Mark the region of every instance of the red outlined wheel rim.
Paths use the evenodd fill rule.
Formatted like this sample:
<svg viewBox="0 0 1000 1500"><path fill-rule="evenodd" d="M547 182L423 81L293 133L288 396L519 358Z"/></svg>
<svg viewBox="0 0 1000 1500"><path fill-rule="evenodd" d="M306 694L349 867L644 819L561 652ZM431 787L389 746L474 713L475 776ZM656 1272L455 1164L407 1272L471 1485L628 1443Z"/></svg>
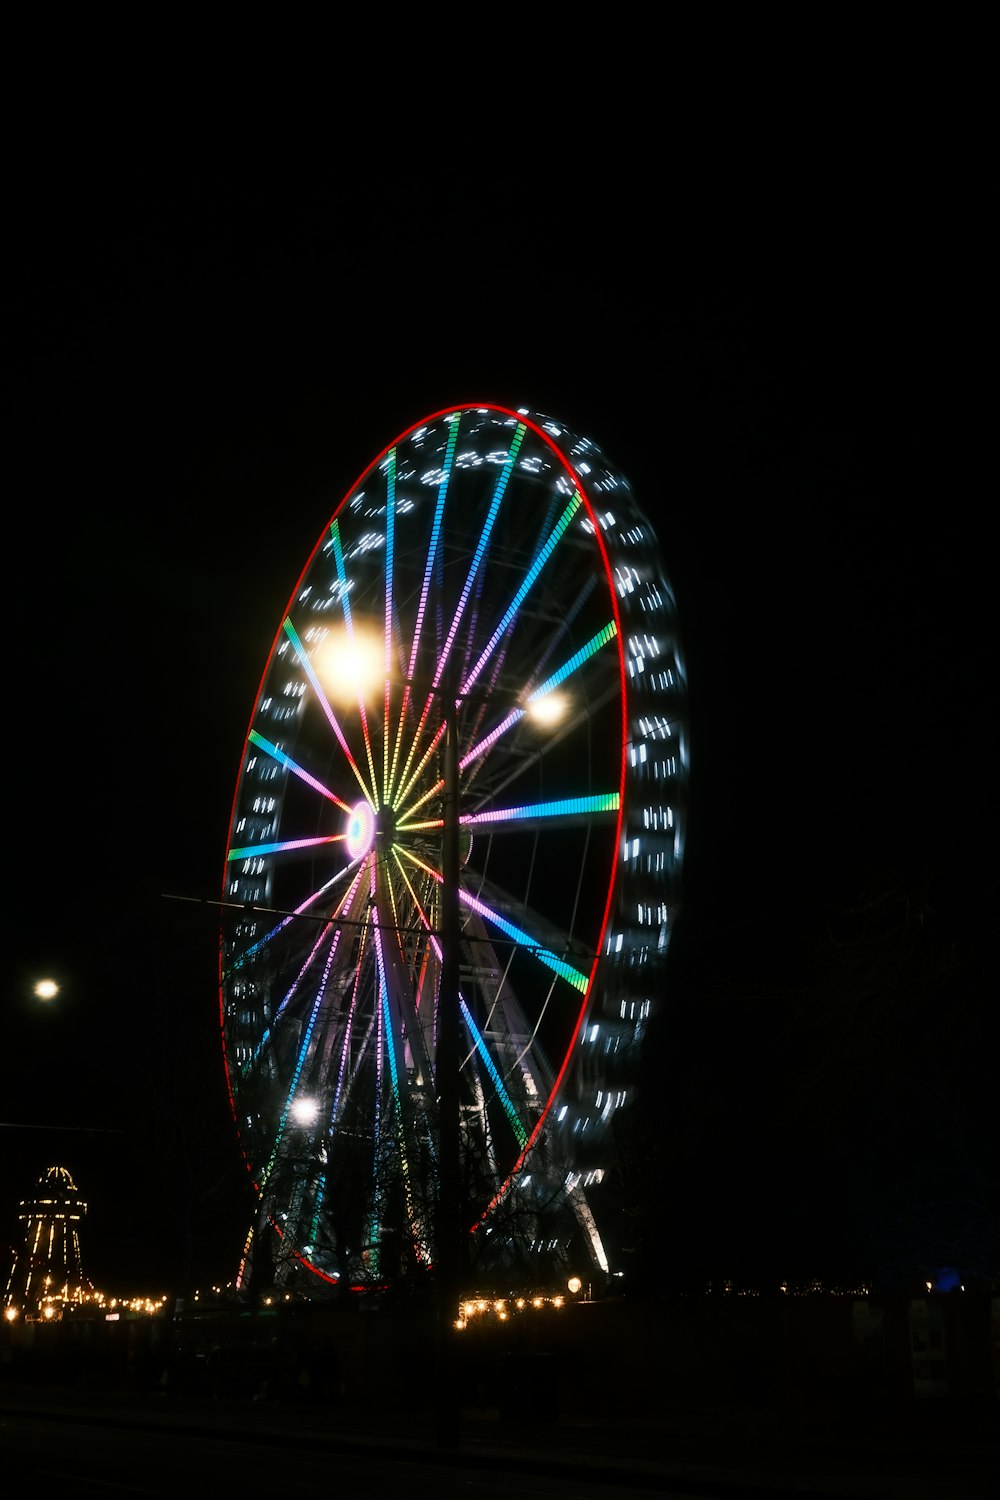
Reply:
<svg viewBox="0 0 1000 1500"><path fill-rule="evenodd" d="M224 1055L234 1115L262 1215L280 1232L279 1264L307 1268L323 1279L387 1280L433 1264L436 1192L435 1011L440 974L441 690L451 667L460 687L463 1212L469 1228L523 1251L560 1212L596 1263L607 1265L583 1185L612 1109L601 1057L633 1054L651 1001L622 978L635 951L635 920L626 917L635 758L635 640L621 618L636 588L621 560L621 525L592 488L604 485L635 530L643 524L630 492L596 448L545 419L493 405L447 407L407 429L369 463L339 505L300 573L263 672L237 778L227 851L220 998ZM334 644L356 645L373 633L378 681L340 697L347 669L331 657ZM537 726L534 711L564 697L564 720L553 730ZM680 862L680 798L674 797L671 876ZM679 687L679 652L670 650Z"/></svg>

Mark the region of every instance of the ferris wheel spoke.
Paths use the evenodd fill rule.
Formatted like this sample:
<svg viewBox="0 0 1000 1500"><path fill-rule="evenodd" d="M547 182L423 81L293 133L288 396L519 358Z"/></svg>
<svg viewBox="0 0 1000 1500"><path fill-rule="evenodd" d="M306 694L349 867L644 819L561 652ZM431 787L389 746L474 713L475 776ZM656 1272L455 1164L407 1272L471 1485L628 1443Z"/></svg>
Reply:
<svg viewBox="0 0 1000 1500"><path fill-rule="evenodd" d="M550 611L545 617L543 639L540 643L532 680L536 680L534 673L540 675L546 671L549 663L555 655L560 646L572 633L582 612L592 599L597 587L597 575L591 571L576 585L573 599L568 601L565 609L560 611L553 617Z"/></svg>
<svg viewBox="0 0 1000 1500"><path fill-rule="evenodd" d="M496 1062L490 1051L487 1041L480 1030L465 999L460 998L460 1009L476 1055L484 1066L518 1145L523 1147L528 1139L528 1132L508 1091Z"/></svg>
<svg viewBox="0 0 1000 1500"><path fill-rule="evenodd" d="M426 1212L420 1201L420 1193L414 1168L415 1144L412 1119L405 1103L401 1072L400 1037L392 1013L379 929L377 922L375 928L375 947L379 962L379 997L377 1031L377 1079L375 1125L376 1154L373 1160L372 1195L373 1210L367 1232L370 1241L377 1242L385 1179L379 1168L381 1154L380 1143L384 1137L391 1153L398 1162L400 1180L412 1245L418 1261L427 1262L430 1257L425 1220ZM389 1108L394 1129L385 1117L383 1101ZM384 1077L388 1062L388 1084Z"/></svg>
<svg viewBox="0 0 1000 1500"><path fill-rule="evenodd" d="M275 841L262 844L230 848L227 858L232 861L241 861L269 856L288 854L345 842L347 837L346 833L342 833L304 838Z"/></svg>
<svg viewBox="0 0 1000 1500"><path fill-rule="evenodd" d="M248 736L248 741L280 765L289 770L304 783L309 786L346 813L350 813L352 807L328 787L314 777L278 746L272 743L255 730L251 730Z"/></svg>
<svg viewBox="0 0 1000 1500"><path fill-rule="evenodd" d="M413 907L413 914L422 931L430 938L440 959L440 944L433 930L428 911L427 897L430 893L429 886L424 896L418 893L401 859L399 849L393 848L391 852L396 870ZM421 867L426 875L431 874L431 867L423 863ZM440 872L434 871L434 875Z"/></svg>
<svg viewBox="0 0 1000 1500"><path fill-rule="evenodd" d="M264 951L286 933L292 924L305 917L326 923L334 919L326 916L317 918L311 916L311 909L327 894L353 872L356 878L343 901L350 899L360 874L356 863L338 871L290 911L283 913L279 922L241 952L233 955L223 971L224 975L235 975L261 956ZM336 910L343 910L343 902Z"/></svg>
<svg viewBox="0 0 1000 1500"><path fill-rule="evenodd" d="M451 665L456 643L490 540L503 497L508 485L527 429L522 424L518 424L495 485L486 517L476 541L472 560L437 661L430 688L426 696L401 779L406 782L412 759L423 739L432 704ZM429 751L424 754L416 773L406 785L410 785L428 759ZM443 723L438 729L434 744L440 740L444 728Z"/></svg>
<svg viewBox="0 0 1000 1500"><path fill-rule="evenodd" d="M517 806L493 807L478 813L462 814L459 821L461 827L473 828L489 825L493 832L513 831L522 832L545 824L563 829L582 826L591 826L595 818L617 813L620 807L620 795L617 791L591 794Z"/></svg>
<svg viewBox="0 0 1000 1500"><path fill-rule="evenodd" d="M371 804L375 806L375 779L366 722L364 722L365 740L368 751L371 785L366 784L337 717L306 649L290 619L286 617L283 627L316 698L364 795Z"/></svg>
<svg viewBox="0 0 1000 1500"><path fill-rule="evenodd" d="M620 793L604 792L528 804L499 807L490 806L480 812L459 815L460 828L490 827L493 832L523 832L545 825L558 830L590 825L594 818L617 813L620 806ZM399 818L397 829L401 835L435 831L444 828L441 817L423 820L407 815Z"/></svg>
<svg viewBox="0 0 1000 1500"><path fill-rule="evenodd" d="M523 952L583 994L588 992L595 956L579 952L580 947L538 913L519 907L523 920L530 923L534 931L513 921L502 908L510 905L509 898L484 883L482 890L491 899L485 900L464 889L459 892L462 905L475 913Z"/></svg>
<svg viewBox="0 0 1000 1500"><path fill-rule="evenodd" d="M524 424L518 423L495 487L485 520L476 543L472 561L433 676L432 689L438 689L450 665L453 646L496 521L497 515L527 430Z"/></svg>
<svg viewBox="0 0 1000 1500"><path fill-rule="evenodd" d="M332 1131L349 1120L354 1104L356 1089L363 1077L368 1059L373 1056L377 1040L377 1017L374 1013L363 1020L363 1031L359 1040L355 1040L355 1030L358 1023L358 990L363 976L360 967L345 1023L335 1037L340 1047L336 1085L329 1113L329 1126ZM357 1048L352 1059L352 1047Z"/></svg>
<svg viewBox="0 0 1000 1500"><path fill-rule="evenodd" d="M374 967L373 942L375 918L373 900L375 885L374 858L368 856L352 890L350 902L344 902L340 916L341 925L351 934L345 948L348 955L336 990L337 1003L331 1003L328 1013L329 1022L324 1044L321 1071L325 1078L336 1054L337 1077L329 1110L331 1126L339 1117L341 1110L347 1107L359 1058L367 1057L372 1035L370 1019L363 1014L361 996ZM362 1034L359 1042L357 1036L360 1027Z"/></svg>
<svg viewBox="0 0 1000 1500"><path fill-rule="evenodd" d="M582 993L586 993L589 983L588 977L574 965L561 958L542 939L535 937L461 886L458 892L460 903L481 917L529 953L541 963ZM443 876L424 861L405 849L401 853L409 860L431 875L433 879L443 884Z"/></svg>
<svg viewBox="0 0 1000 1500"><path fill-rule="evenodd" d="M323 1019L330 1016L331 1009L328 1003L333 965L339 947L342 929L338 929L333 936L323 966L323 974L312 1003L309 1007L302 1035L294 1054L284 1107L281 1116L272 1156L272 1166L290 1117L294 1117L297 1106L308 1106L308 1112L302 1123L309 1124L319 1117L318 1101L311 1097L311 1090L317 1070L315 1064L322 1051Z"/></svg>
<svg viewBox="0 0 1000 1500"><path fill-rule="evenodd" d="M393 800L393 805L398 808L419 779L444 738L447 729L443 720L432 737L415 769L408 774L410 779L406 780L410 765L409 757L403 772L400 785ZM439 791L444 783L439 780L432 791ZM434 793L429 791L421 799L421 803Z"/></svg>
<svg viewBox="0 0 1000 1500"><path fill-rule="evenodd" d="M412 634L409 661L403 689L403 697L389 783L386 790L386 801L391 802L395 773L421 645L426 608L433 576L439 553L442 519L453 467L460 426L460 417L456 415L450 423L445 454L443 460L434 513L429 534L423 575ZM411 756L420 736L415 734L411 748ZM406 775L409 765L409 756L402 774Z"/></svg>
<svg viewBox="0 0 1000 1500"><path fill-rule="evenodd" d="M524 707L517 707L511 710L480 740L463 753L459 763L459 771L465 771L469 765L481 758L510 730L523 719L532 706L538 704L584 666L602 647L613 641L617 633L615 622L611 621L538 686L527 692L524 699Z"/></svg>
<svg viewBox="0 0 1000 1500"><path fill-rule="evenodd" d="M271 1023L266 1025L261 1035L260 1041L244 1064L241 1070L245 1076L250 1070L258 1065L261 1059L269 1050L274 1032L284 1018L313 965L320 950L328 940L326 933L321 931L302 964L292 984L277 1006Z"/></svg>
<svg viewBox="0 0 1000 1500"><path fill-rule="evenodd" d="M300 1082L305 1064L311 1048L313 1034L322 1001L320 993L310 1009L305 1034L298 1051L269 1157L261 1178L261 1187L267 1184L279 1161L282 1147L290 1122L294 1122L296 1103L302 1101L299 1092Z"/></svg>
<svg viewBox="0 0 1000 1500"><path fill-rule="evenodd" d="M356 638L351 600L351 584L348 579L339 521L335 518L330 525L330 535L339 589L339 598L351 651L357 653L358 645ZM371 782L370 798L373 806L377 805L377 781L364 692L360 681L358 685L357 703ZM360 777L355 766L355 774Z"/></svg>
<svg viewBox="0 0 1000 1500"><path fill-rule="evenodd" d="M501 639L514 620L520 608L582 503L582 498L577 491L566 506L556 526L528 569L525 577L489 638L476 663L459 689L462 696L468 695Z"/></svg>

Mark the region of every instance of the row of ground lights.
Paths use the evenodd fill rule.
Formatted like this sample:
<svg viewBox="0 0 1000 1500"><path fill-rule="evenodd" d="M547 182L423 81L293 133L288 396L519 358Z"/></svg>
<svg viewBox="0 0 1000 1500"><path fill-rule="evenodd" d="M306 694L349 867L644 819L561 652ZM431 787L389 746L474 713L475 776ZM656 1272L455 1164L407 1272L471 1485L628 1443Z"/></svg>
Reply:
<svg viewBox="0 0 1000 1500"><path fill-rule="evenodd" d="M514 1314L548 1307L559 1309L566 1305L566 1297L562 1294L541 1295L536 1294L531 1296L517 1296L497 1298L481 1298L469 1299L461 1303L458 1316L454 1325L459 1331L467 1328L471 1323L492 1317L499 1322L505 1322ZM575 1276L567 1283L567 1289L575 1298L582 1289L582 1281Z"/></svg>

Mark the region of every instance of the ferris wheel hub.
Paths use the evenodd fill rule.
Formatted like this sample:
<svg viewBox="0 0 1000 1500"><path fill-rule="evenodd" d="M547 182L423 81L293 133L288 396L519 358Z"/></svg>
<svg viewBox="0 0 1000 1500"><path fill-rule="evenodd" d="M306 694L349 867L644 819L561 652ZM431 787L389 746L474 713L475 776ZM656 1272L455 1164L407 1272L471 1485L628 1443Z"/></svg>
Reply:
<svg viewBox="0 0 1000 1500"><path fill-rule="evenodd" d="M347 850L350 860L361 859L370 851L376 835L376 819L368 802L362 801L354 806L349 815L346 837Z"/></svg>

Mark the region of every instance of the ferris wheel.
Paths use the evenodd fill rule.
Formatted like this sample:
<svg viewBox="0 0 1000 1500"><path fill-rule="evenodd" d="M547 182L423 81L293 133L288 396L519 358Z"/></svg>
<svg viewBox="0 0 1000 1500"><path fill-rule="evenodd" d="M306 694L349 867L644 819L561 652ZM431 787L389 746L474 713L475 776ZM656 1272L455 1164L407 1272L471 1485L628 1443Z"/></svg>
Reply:
<svg viewBox="0 0 1000 1500"><path fill-rule="evenodd" d="M219 1001L223 1052L235 1123L259 1207L240 1271L245 1285L259 1236L273 1229L277 1281L382 1285L435 1266L437 1213L444 1187L442 1100L456 1101L459 1216L476 1266L550 1269L575 1259L605 1273L610 1267L594 1207L614 1112L628 1101L644 1031L656 1004L678 899L687 788L686 683L672 591L661 567L656 537L626 481L595 444L542 415L484 403L440 410L403 432L370 462L325 526L293 589L265 665L241 756L225 856Z"/></svg>

